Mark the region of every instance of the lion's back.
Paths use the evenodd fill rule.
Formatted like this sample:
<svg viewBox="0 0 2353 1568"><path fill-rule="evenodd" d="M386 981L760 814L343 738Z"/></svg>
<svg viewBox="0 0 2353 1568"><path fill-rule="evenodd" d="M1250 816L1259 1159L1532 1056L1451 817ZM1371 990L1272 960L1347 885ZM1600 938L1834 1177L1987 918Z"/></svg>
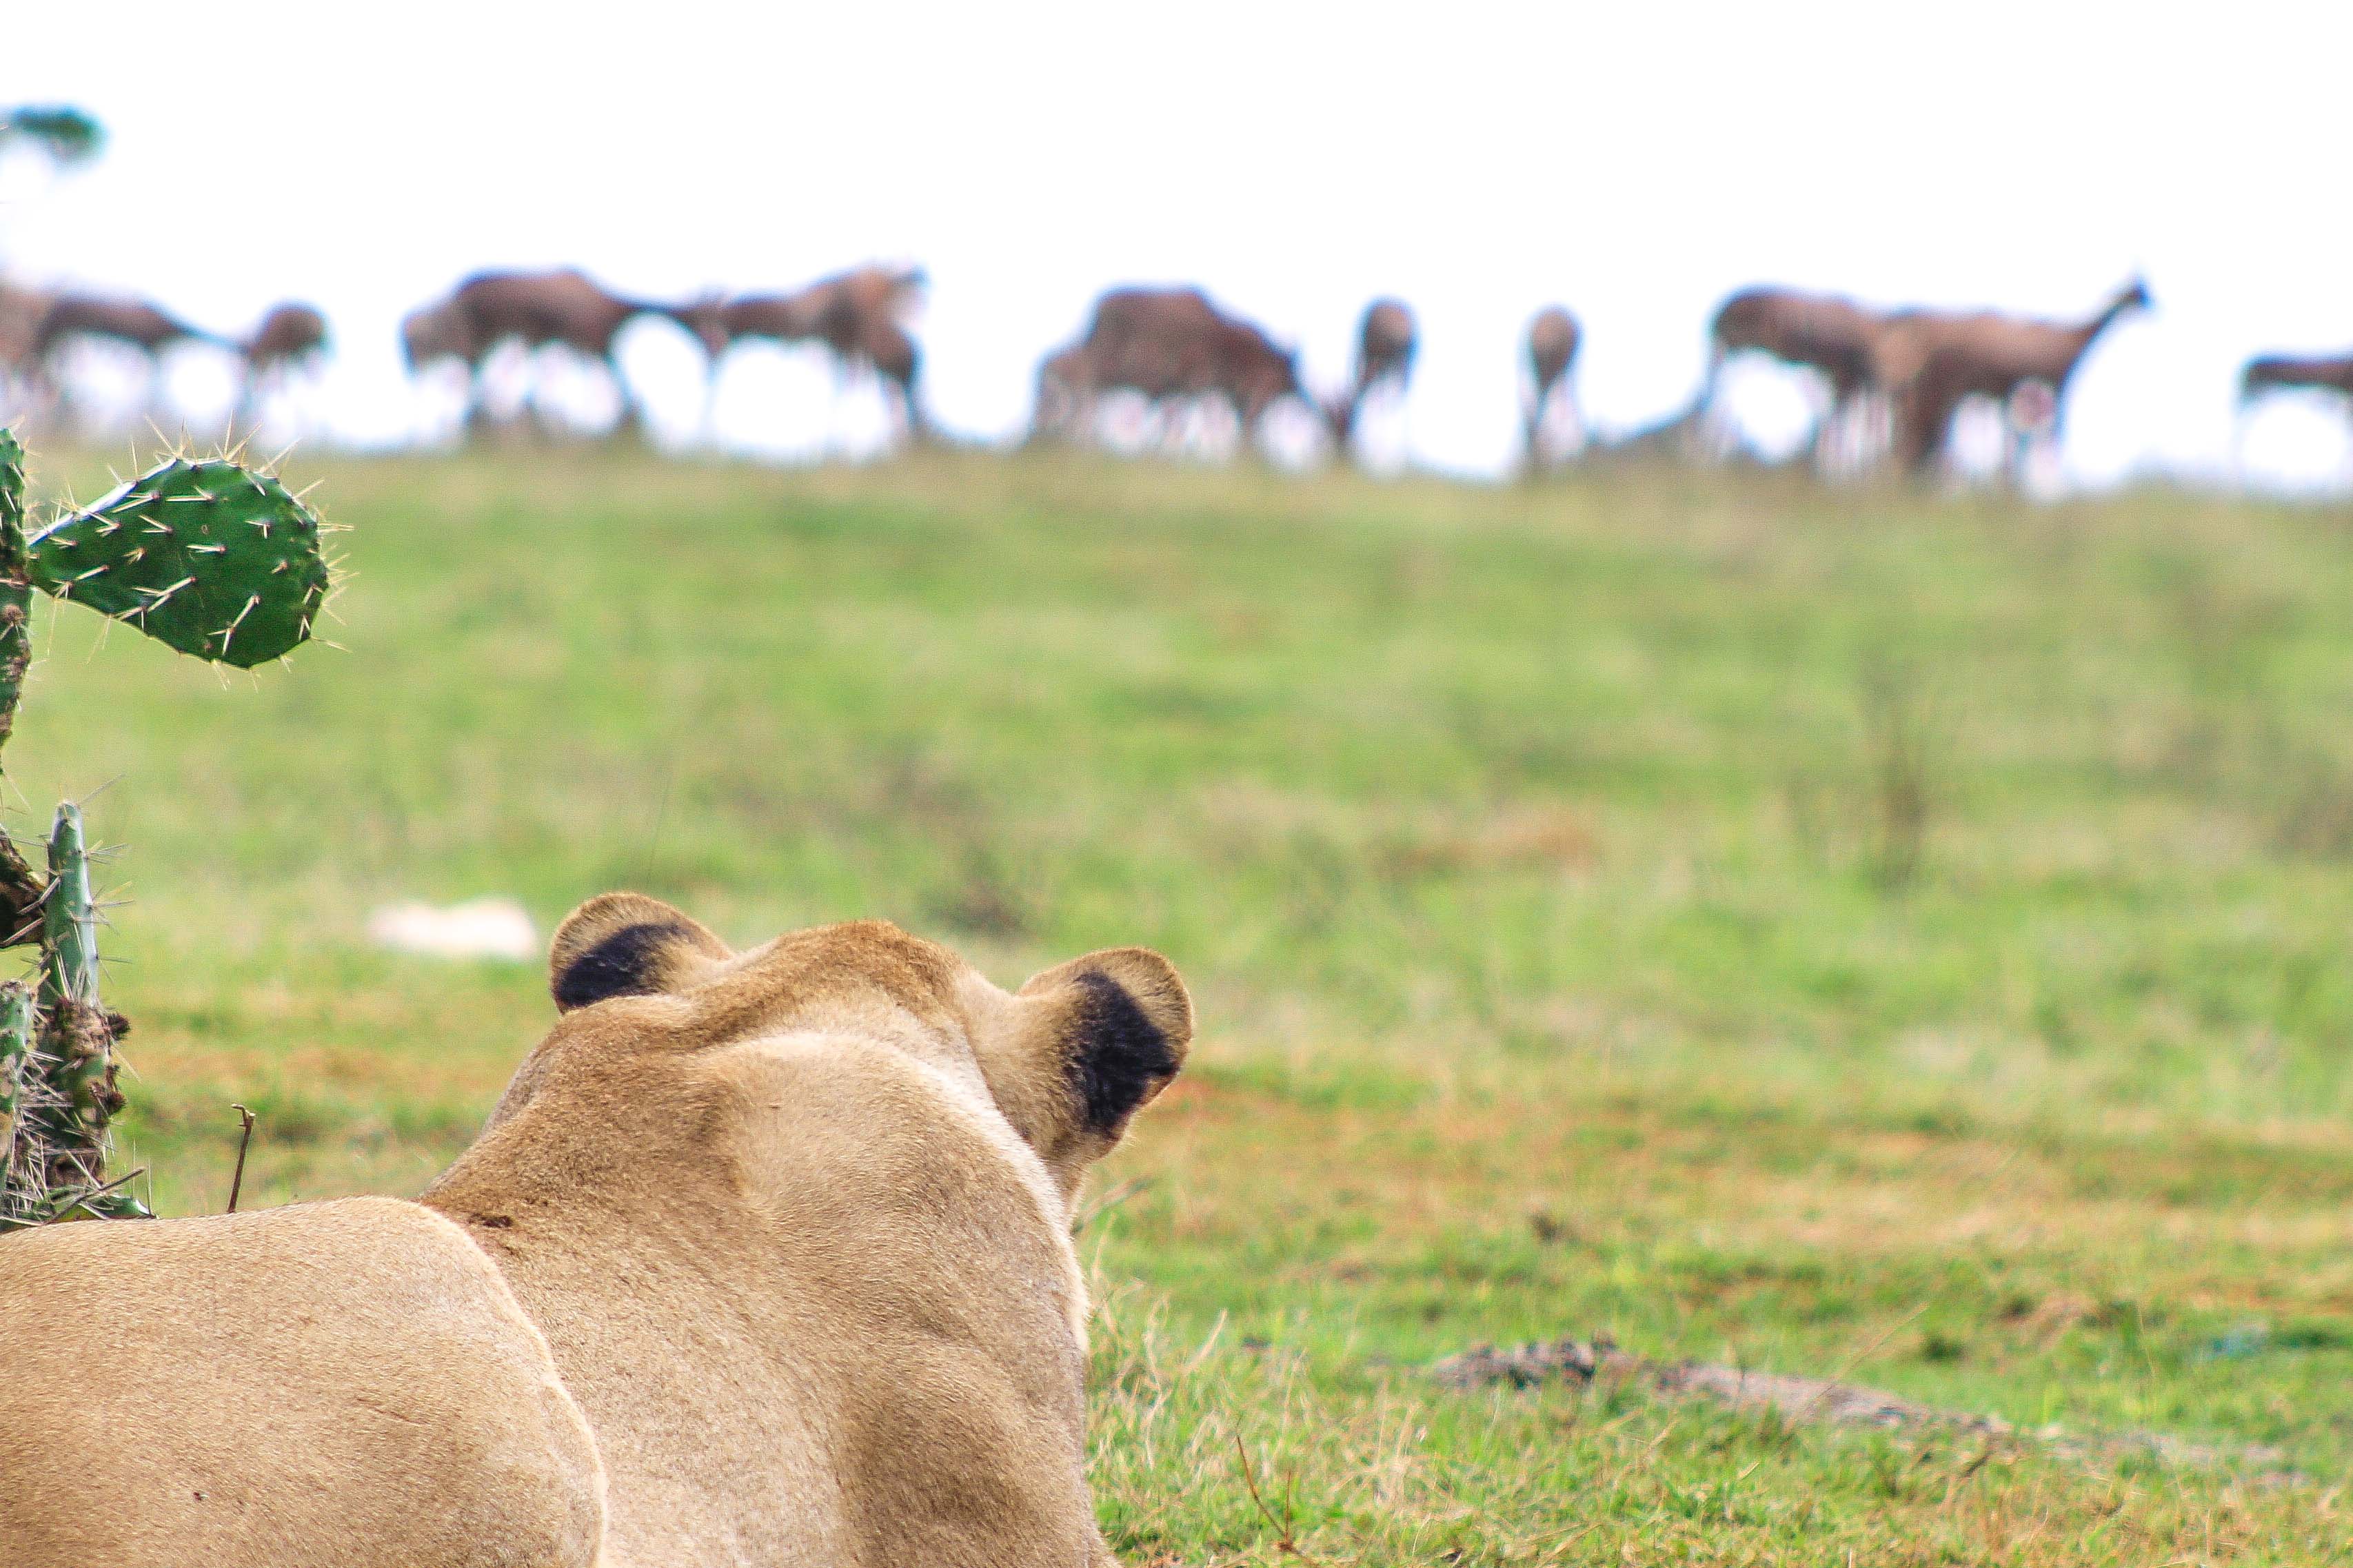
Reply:
<svg viewBox="0 0 2353 1568"><path fill-rule="evenodd" d="M534 1330L489 1260L449 1222L413 1203L353 1199L202 1219L68 1225L0 1239L0 1559L14 1568L90 1563L386 1565L591 1564L603 1533L603 1482L593 1440Z"/></svg>

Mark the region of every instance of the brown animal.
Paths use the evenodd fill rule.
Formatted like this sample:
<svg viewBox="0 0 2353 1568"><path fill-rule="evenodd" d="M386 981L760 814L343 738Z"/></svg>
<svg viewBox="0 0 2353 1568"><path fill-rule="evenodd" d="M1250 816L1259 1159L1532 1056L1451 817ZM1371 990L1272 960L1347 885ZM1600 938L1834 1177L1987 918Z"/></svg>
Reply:
<svg viewBox="0 0 2353 1568"><path fill-rule="evenodd" d="M39 378L38 342L41 325L55 297L47 293L0 281L0 388L15 382L19 392L28 393Z"/></svg>
<svg viewBox="0 0 2353 1568"><path fill-rule="evenodd" d="M1239 419L1245 451L1254 448L1262 418L1273 404L1285 397L1307 398L1299 376L1295 352L1281 348L1257 325L1236 318L1223 318L1209 339L1208 390L1231 404Z"/></svg>
<svg viewBox="0 0 2353 1568"><path fill-rule="evenodd" d="M1082 430L1090 420L1093 396L1101 388L1093 358L1082 342L1051 353L1039 363L1029 437L1033 441L1070 437Z"/></svg>
<svg viewBox="0 0 2353 1568"><path fill-rule="evenodd" d="M1720 305L1710 325L1708 364L1696 408L1704 419L1715 416L1723 366L1733 355L1757 353L1784 364L1817 371L1829 384L1831 404L1818 421L1806 447L1810 455L1819 452L1825 431L1843 416L1852 416L1861 398L1875 386L1873 348L1884 318L1845 297L1809 293L1781 287L1759 287L1736 292Z"/></svg>
<svg viewBox="0 0 2353 1568"><path fill-rule="evenodd" d="M467 367L470 384L466 424L474 427L481 419L481 370L493 351L511 341L531 350L563 345L603 365L621 400L621 427L633 427L640 417L640 406L615 355L621 328L641 316L657 315L675 321L695 336L710 356L723 352L726 342L714 300L675 304L616 296L576 268L538 273L489 272L469 277L445 302L413 312L402 322L403 347L412 372L440 359L456 359Z"/></svg>
<svg viewBox="0 0 2353 1568"><path fill-rule="evenodd" d="M178 1568L210 1562L247 1568L654 1568L658 1565L1113 1568L1085 1487L1085 1288L1070 1230L1081 1179L1182 1067L1193 1028L1185 986L1165 958L1134 947L1101 952L1050 968L1008 994L946 949L874 921L801 930L739 953L682 912L641 895L608 894L575 910L554 939L549 978L559 1017L520 1068L475 1143L416 1204L368 1197L206 1218L51 1226L0 1240L0 1321L43 1326L0 1341L0 1560L12 1568ZM129 1435L96 1467L58 1462L96 1434Z"/></svg>
<svg viewBox="0 0 2353 1568"><path fill-rule="evenodd" d="M1040 436L1077 434L1092 425L1094 399L1104 392L1127 389L1140 394L1157 409L1182 398L1217 397L1232 405L1246 449L1254 443L1261 422L1272 405L1288 395L1305 398L1293 353L1279 347L1256 325L1222 312L1198 289L1124 288L1109 291L1098 300L1082 342L1050 357L1041 369L1033 430Z"/></svg>
<svg viewBox="0 0 2353 1568"><path fill-rule="evenodd" d="M1946 449L1955 413L1969 396L1989 397L2010 408L2023 388L2040 387L2048 396L2029 400L2043 405L2043 437L2055 442L2062 435L2066 391L2072 376L2094 342L2123 315L2152 307L2145 283L2137 278L2120 289L2093 315L2078 322L2059 322L1987 312L1955 313L1918 310L1900 312L1886 319L1872 341L1873 377L1889 395L1894 416L1894 458L1906 471L1922 472Z"/></svg>
<svg viewBox="0 0 2353 1568"><path fill-rule="evenodd" d="M152 411L160 395L163 355L183 342L210 344L236 351L237 345L231 341L182 321L147 300L128 297L64 292L50 296L34 331L29 354L32 380L60 389L59 362L69 347L80 342L110 342L132 349L142 357L146 371L146 401Z"/></svg>
<svg viewBox="0 0 2353 1568"><path fill-rule="evenodd" d="M1359 325L1355 379L1359 389L1392 380L1400 384L1409 382L1418 349L1418 328L1411 309L1400 300L1386 297L1369 304Z"/></svg>
<svg viewBox="0 0 2353 1568"><path fill-rule="evenodd" d="M1094 401L1102 393L1123 390L1139 393L1154 406L1206 391L1212 375L1208 347L1222 318L1203 292L1194 288L1161 289L1130 287L1113 289L1099 298L1081 342L1050 357L1041 369L1039 402L1032 426L1040 434L1075 435L1092 426Z"/></svg>
<svg viewBox="0 0 2353 1568"><path fill-rule="evenodd" d="M321 357L328 348L328 326L322 314L311 306L297 302L283 302L270 309L240 347L245 368L236 423L249 426L268 387L280 385Z"/></svg>
<svg viewBox="0 0 2353 1568"><path fill-rule="evenodd" d="M442 361L459 361L472 369L478 357L469 325L453 302L445 300L421 307L406 314L399 324L404 363L411 375Z"/></svg>
<svg viewBox="0 0 2353 1568"><path fill-rule="evenodd" d="M327 322L322 313L311 305L296 302L284 302L271 308L240 346L248 365L261 369L280 368L297 364L324 351L328 341Z"/></svg>
<svg viewBox="0 0 2353 1568"><path fill-rule="evenodd" d="M1418 348L1418 326L1409 306L1391 297L1373 300L1360 321L1352 383L1347 391L1326 405L1324 412L1335 450L1345 456L1351 451L1354 433L1365 404L1376 388L1391 387L1400 398L1409 384Z"/></svg>
<svg viewBox="0 0 2353 1568"><path fill-rule="evenodd" d="M45 363L67 342L79 339L94 339L124 344L142 352L153 362L166 350L181 342L206 343L234 349L237 345L219 335L188 324L146 300L125 297L62 293L52 298L37 331L34 348L35 359Z"/></svg>
<svg viewBox="0 0 2353 1568"><path fill-rule="evenodd" d="M1526 353L1531 376L1531 393L1524 414L1524 452L1527 470L1534 473L1546 464L1541 441L1546 416L1557 397L1581 433L1583 422L1576 402L1570 374L1582 340L1578 321L1564 308L1554 304L1540 310L1531 321L1526 334Z"/></svg>
<svg viewBox="0 0 2353 1568"><path fill-rule="evenodd" d="M2242 372L2238 400L2242 406L2275 391L2304 390L2333 392L2353 399L2353 354L2331 356L2260 356L2250 360Z"/></svg>
<svg viewBox="0 0 2353 1568"><path fill-rule="evenodd" d="M782 343L818 342L830 350L838 369L869 369L892 389L896 410L907 433L920 439L926 428L916 387L921 353L904 322L920 302L926 279L922 269L869 265L819 281L794 293L734 297L718 306L714 316L724 345L762 341ZM724 346L712 359L714 384Z"/></svg>

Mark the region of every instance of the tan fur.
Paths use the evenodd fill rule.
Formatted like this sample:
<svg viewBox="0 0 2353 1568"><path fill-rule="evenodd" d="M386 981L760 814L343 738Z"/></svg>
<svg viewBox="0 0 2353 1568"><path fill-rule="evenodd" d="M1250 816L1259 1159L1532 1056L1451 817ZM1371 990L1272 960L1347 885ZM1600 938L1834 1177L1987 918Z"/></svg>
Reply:
<svg viewBox="0 0 2353 1568"><path fill-rule="evenodd" d="M380 1202L348 1223L355 1237L380 1223L407 1240L364 1264L355 1243L285 1290L308 1305L318 1346L289 1420L355 1431L371 1401L400 1406L392 1384L442 1391L433 1429L504 1431L529 1380L512 1337L554 1360L547 1396L576 1402L596 1446L588 1458L548 1437L529 1462L486 1469L479 1440L427 1455L284 1447L248 1438L213 1456L252 1495L287 1486L391 1513L414 1534L459 1500L496 1524L459 1549L408 1542L387 1556L340 1531L237 1562L414 1564L589 1561L515 1543L602 1497L606 1568L662 1564L1106 1564L1083 1479L1083 1288L1068 1228L1077 1182L1179 1066L1192 1031L1189 1001L1166 960L1134 948L1073 960L1006 994L946 950L876 921L815 928L737 955L702 927L652 900L610 894L576 910L554 939L552 980L570 1007L520 1069L479 1141L414 1206ZM177 1305L192 1259L139 1254L145 1238L214 1226L199 1268L244 1279L243 1247L267 1236L273 1259L303 1259L312 1237L293 1217L348 1209L333 1204L220 1220L89 1226L29 1240L53 1258L42 1273L11 1275L22 1239L0 1240L0 1319L55 1323L54 1300L88 1312L126 1289L168 1331L124 1373L121 1419L163 1468L127 1508L87 1471L69 1472L34 1504L0 1499L0 1562L195 1562L187 1509L170 1495L181 1453L206 1452L224 1384L288 1384L267 1360L285 1353L285 1326L248 1327L229 1289L202 1314ZM486 1257L480 1303L442 1313L480 1342L416 1352L397 1380L378 1375L384 1300L415 1296L417 1271ZM30 1357L14 1333L0 1350L0 1384L37 1361L47 1403L20 1407L0 1388L0 1493L26 1458L76 1447L74 1356ZM16 1539L102 1495L117 1510L58 1546L21 1551ZM129 1321L113 1323L109 1345L139 1338ZM508 1289L529 1323L499 1316ZM474 1252L427 1210L462 1226Z"/></svg>
<svg viewBox="0 0 2353 1568"><path fill-rule="evenodd" d="M602 1532L603 1479L589 1433L535 1330L484 1255L456 1226L416 1204L363 1197L216 1218L53 1226L0 1239L0 1562L11 1568L286 1568L592 1564Z"/></svg>

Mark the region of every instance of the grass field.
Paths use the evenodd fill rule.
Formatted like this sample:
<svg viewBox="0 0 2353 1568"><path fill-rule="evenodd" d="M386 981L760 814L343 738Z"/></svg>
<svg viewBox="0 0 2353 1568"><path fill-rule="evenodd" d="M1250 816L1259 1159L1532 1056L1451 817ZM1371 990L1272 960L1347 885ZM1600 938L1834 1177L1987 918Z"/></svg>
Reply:
<svg viewBox="0 0 2353 1568"><path fill-rule="evenodd" d="M2353 519L2152 492L2046 508L1813 489L1770 476L1608 473L1525 490L945 455L862 470L781 473L555 455L313 465L355 568L332 649L229 683L70 610L41 622L46 658L8 756L15 818L71 790L122 856L111 999L134 1016L132 1142L169 1213L220 1206L239 1099L262 1116L249 1185L269 1201L418 1186L461 1146L550 1012L536 967L433 963L369 952L362 922L383 901L514 893L545 926L586 893L628 884L673 899L735 939L871 913L954 942L1004 983L1092 946L1149 942L1185 969L1203 1020L1194 1067L1102 1173L1082 1247L1098 1275L1096 1493L1108 1532L1133 1562L2099 1563L2353 1561ZM2028 1428L2179 1437L2215 1463L1781 1421L1610 1387L1447 1393L1418 1368L1467 1344L1602 1331L1640 1352L1849 1378Z"/></svg>

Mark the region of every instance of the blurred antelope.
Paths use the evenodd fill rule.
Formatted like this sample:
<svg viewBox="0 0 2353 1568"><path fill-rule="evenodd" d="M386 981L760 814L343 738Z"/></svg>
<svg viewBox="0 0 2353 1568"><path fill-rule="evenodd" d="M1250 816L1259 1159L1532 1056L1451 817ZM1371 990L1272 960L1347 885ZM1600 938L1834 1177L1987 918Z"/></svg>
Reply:
<svg viewBox="0 0 2353 1568"><path fill-rule="evenodd" d="M145 384L142 402L150 417L158 417L164 354L182 343L209 344L235 352L237 345L229 339L189 324L142 298L68 292L46 296L46 305L39 310L27 352L32 377L62 398L65 390L59 363L69 347L80 342L108 342L134 351L143 362Z"/></svg>
<svg viewBox="0 0 2353 1568"><path fill-rule="evenodd" d="M1418 348L1418 329L1412 311L1402 300L1385 297L1370 303L1359 322L1353 376L1349 389L1328 403L1324 410L1335 451L1344 458L1351 455L1353 438L1364 405L1376 389L1391 389L1401 400L1409 384Z"/></svg>
<svg viewBox="0 0 2353 1568"><path fill-rule="evenodd" d="M48 310L54 296L0 281L0 391L8 391L29 401L42 382L37 350L42 321Z"/></svg>
<svg viewBox="0 0 2353 1568"><path fill-rule="evenodd" d="M1096 399L1104 392L1125 390L1139 394L1155 409L1168 399L1198 394L1207 381L1206 356L1201 351L1219 317L1200 289L1128 287L1109 290L1096 300L1086 332L1078 343L1050 355L1041 367L1032 435L1074 437L1092 428Z"/></svg>
<svg viewBox="0 0 2353 1568"><path fill-rule="evenodd" d="M2259 356L2247 362L2240 377L2239 403L2244 406L2274 392L2302 390L2335 393L2353 400L2353 354L2331 356Z"/></svg>
<svg viewBox="0 0 2353 1568"><path fill-rule="evenodd" d="M405 317L401 329L405 356L412 374L438 360L453 359L466 366L470 385L465 425L473 429L482 418L481 369L501 344L514 341L529 351L562 345L600 363L621 401L620 428L635 428L641 416L640 405L614 353L621 328L641 316L653 315L671 320L694 335L708 355L716 356L726 346L714 300L676 304L627 298L608 291L578 270L569 268L540 273L485 272L468 278L446 300Z"/></svg>
<svg viewBox="0 0 2353 1568"><path fill-rule="evenodd" d="M1531 378L1530 393L1524 413L1524 448L1526 471L1533 476L1556 459L1545 450L1544 435L1547 416L1556 405L1563 408L1575 434L1581 438L1585 432L1583 418L1576 399L1571 373L1581 342L1581 330L1576 319L1564 308L1556 304L1540 310L1532 319L1526 331L1525 350Z"/></svg>
<svg viewBox="0 0 2353 1568"><path fill-rule="evenodd" d="M1253 449L1264 415L1283 397L1308 398L1298 375L1295 353L1278 346L1260 327L1220 311L1198 289L1122 288L1100 297L1082 342L1050 356L1041 367L1032 432L1039 437L1080 435L1092 428L1095 400L1104 391L1134 390L1160 412L1174 400L1211 396L1227 401L1237 417L1243 450Z"/></svg>
<svg viewBox="0 0 2353 1568"><path fill-rule="evenodd" d="M1987 312L1957 313L1914 310L1889 317L1873 340L1873 374L1893 402L1894 458L1906 471L1923 473L1946 451L1956 411L1970 396L1989 397L2000 404L2012 436L2011 476L2022 474L2031 442L2046 441L2055 446L2063 435L2065 395L2073 375L2094 342L2119 319L2153 304L2144 282L2137 278L2116 291L2095 313L2078 322L2059 322ZM2032 410L2033 428L2022 428L2019 411Z"/></svg>
<svg viewBox="0 0 2353 1568"><path fill-rule="evenodd" d="M311 305L289 301L271 308L239 348L244 363L244 374L235 425L248 428L259 412L260 402L269 390L281 387L296 374L314 364L326 352L328 342L327 323L322 313Z"/></svg>
<svg viewBox="0 0 2353 1568"><path fill-rule="evenodd" d="M1221 319L1210 342L1210 389L1229 401L1239 418L1243 452L1254 451L1262 418L1274 404L1286 396L1309 401L1298 372L1296 352L1279 347L1264 331L1253 323L1231 317Z"/></svg>
<svg viewBox="0 0 2353 1568"><path fill-rule="evenodd" d="M921 353L905 322L920 305L926 279L922 269L870 265L819 280L795 293L740 296L718 305L715 317L726 348L744 342L817 342L830 350L838 375L855 369L871 370L891 391L894 415L906 435L920 440L927 428L916 388ZM712 395L724 352L723 346L712 359Z"/></svg>
<svg viewBox="0 0 2353 1568"><path fill-rule="evenodd" d="M143 353L153 364L165 350L181 342L206 343L234 350L237 345L225 337L188 324L146 300L129 297L63 293L52 297L37 330L34 354L43 362L67 343L79 338L108 341L129 346Z"/></svg>
<svg viewBox="0 0 2353 1568"><path fill-rule="evenodd" d="M1829 384L1830 405L1816 419L1804 448L1809 460L1820 464L1826 456L1823 440L1830 430L1859 419L1865 397L1877 387L1872 350L1885 318L1845 297L1809 293L1782 287L1757 287L1736 292L1719 306L1709 329L1709 357L1694 415L1721 433L1724 427L1718 405L1723 367L1733 356L1753 353L1788 366L1814 371Z"/></svg>
<svg viewBox="0 0 2353 1568"><path fill-rule="evenodd" d="M2353 353L2330 356L2263 355L2249 360L2242 368L2239 382L2237 409L2232 441L2232 461L2234 471L2240 467L2248 417L2256 403L2280 392L2307 391L2336 395L2345 413L2353 416Z"/></svg>

